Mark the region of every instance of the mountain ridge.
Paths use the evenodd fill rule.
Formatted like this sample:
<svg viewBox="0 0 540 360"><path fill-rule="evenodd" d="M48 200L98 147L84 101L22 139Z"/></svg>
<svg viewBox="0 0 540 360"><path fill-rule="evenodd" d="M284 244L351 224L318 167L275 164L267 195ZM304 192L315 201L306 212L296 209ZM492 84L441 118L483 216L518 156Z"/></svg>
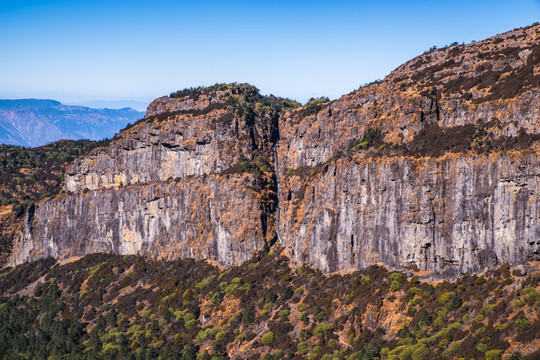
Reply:
<svg viewBox="0 0 540 360"><path fill-rule="evenodd" d="M55 100L43 99L0 99L0 142L5 144L35 147L63 139L81 139L100 140L111 137L128 124L137 120L144 114L130 108L116 109L97 109L81 106L65 105Z"/></svg>
<svg viewBox="0 0 540 360"><path fill-rule="evenodd" d="M261 96L255 87L245 84L225 84L199 89L187 89L152 101L144 118L118 134L107 147L98 148L73 163L66 172L64 194L37 203L35 209L26 216L20 238L16 239L10 265L50 255L58 258L80 256L90 252L141 253L158 258L192 256L230 266L249 257L254 248L275 243L278 237L293 265L311 264L324 272L354 271L378 263L394 268L420 270L451 277L499 266L505 259L515 264L540 257L540 201L538 104L540 97L537 83L540 25L518 29L472 44L453 46L428 52L399 67L386 78L333 101L315 100L302 107L291 100ZM532 83L515 93L513 78L519 78L532 72ZM456 87L456 79L462 79L468 88ZM137 200L145 193L153 194L141 203ZM500 96L499 89L508 87L512 90ZM230 197L217 189L229 189Z"/></svg>

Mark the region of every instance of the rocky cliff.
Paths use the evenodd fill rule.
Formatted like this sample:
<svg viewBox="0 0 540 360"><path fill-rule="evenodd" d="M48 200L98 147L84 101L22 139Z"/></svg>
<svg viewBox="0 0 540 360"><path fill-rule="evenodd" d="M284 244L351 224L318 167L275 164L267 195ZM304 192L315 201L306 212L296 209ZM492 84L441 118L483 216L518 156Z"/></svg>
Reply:
<svg viewBox="0 0 540 360"><path fill-rule="evenodd" d="M254 251L273 241L276 198L273 170L271 164L272 150L272 137L276 137L277 115L281 107L294 106L293 102L273 97L261 97L253 86L242 85L220 85L191 92L187 95L166 97L155 100L149 107L146 117L114 138L108 146L96 149L73 163L66 173L64 194L42 201L28 211L21 237L17 239L9 263L14 264L47 256L63 258L98 252L111 252L121 254L140 254L169 259L183 257L214 260L221 265L235 265L249 259Z"/></svg>
<svg viewBox="0 0 540 360"><path fill-rule="evenodd" d="M412 142L416 134L434 123L444 128L471 125L475 125L480 121L489 124L485 128L487 138L512 137L517 136L520 130L529 134L540 133L540 30L539 25L530 28L516 30L476 43L452 46L428 52L400 66L383 80L364 87L333 102L321 104L307 113L305 107L285 114L280 118L279 171L306 166L314 166L325 162L336 152L346 148L351 140L360 139L368 129L380 129L384 136L384 142L391 144L404 144Z"/></svg>
<svg viewBox="0 0 540 360"><path fill-rule="evenodd" d="M213 259L223 265L237 264L248 258L255 248L278 241L295 264L309 263L326 272L348 271L379 263L392 267L434 271L451 276L466 272L478 272L506 261L519 262L540 257L540 25L505 33L481 42L430 51L402 65L384 79L331 102L314 101L303 107L287 100L259 95L256 88L246 85L219 85L202 89L187 89L153 101L143 119L118 135L109 146L98 149L74 162L65 178L65 194L41 202L28 212L20 240L16 240L10 264L50 255L60 258L101 251L129 254L139 253L162 258L189 257Z"/></svg>
<svg viewBox="0 0 540 360"><path fill-rule="evenodd" d="M280 212L279 231L289 254L298 264L308 262L327 272L357 269L376 263L441 272L451 275L467 272L478 272L506 261L515 262L540 258L540 87L540 26L508 32L478 43L452 46L426 53L397 68L382 82L369 85L336 101L318 105L306 114L306 108L289 111L280 117L280 138L277 148L281 183L279 195Z"/></svg>
<svg viewBox="0 0 540 360"><path fill-rule="evenodd" d="M34 210L27 213L26 226L23 231L21 244L14 249L13 259L25 260L51 256L57 258L65 258L93 253L143 254L162 259L187 258L214 259L223 265L235 265L249 259L253 252L263 247L266 233L260 218L264 215L259 199L257 179L252 174L237 174L226 176L211 176L148 184L144 186L135 185L121 188L103 189L59 197L39 203ZM238 217L245 220L238 222Z"/></svg>
<svg viewBox="0 0 540 360"><path fill-rule="evenodd" d="M85 157L77 160L67 174L65 187L67 191L95 190L95 189L140 183L158 182L179 177L197 176L219 173L232 167L242 160L251 161L260 156L271 158L271 139L276 131L276 118L269 108L264 109L260 99L250 99L259 96L256 88L237 86L214 91L201 90L190 96L175 98L164 97L157 99L150 104L146 116L134 126L121 132L108 147L99 149ZM254 108L258 100L259 108Z"/></svg>
<svg viewBox="0 0 540 360"><path fill-rule="evenodd" d="M372 264L381 263L396 268L422 269L453 275L469 272L480 272L508 261L515 263L540 257L540 160L538 152L525 151L479 155L450 154L437 158L385 157L364 157L360 154L328 164L318 173L312 176L291 174L282 181L280 196L281 217L279 230L293 259L299 264L310 263L326 272L364 268Z"/></svg>

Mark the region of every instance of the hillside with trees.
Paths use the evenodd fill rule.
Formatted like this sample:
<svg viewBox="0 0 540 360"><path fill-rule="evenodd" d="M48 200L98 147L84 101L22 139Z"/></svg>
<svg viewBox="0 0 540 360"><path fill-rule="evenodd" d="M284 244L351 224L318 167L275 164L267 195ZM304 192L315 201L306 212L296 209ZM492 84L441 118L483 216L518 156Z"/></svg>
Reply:
<svg viewBox="0 0 540 360"><path fill-rule="evenodd" d="M206 262L187 259L174 261L151 261L140 257L97 254L62 263L49 258L2 270L0 276L0 359L177 359L181 360L212 359L347 359L352 360L375 359L425 360L440 359L539 359L538 345L540 330L540 272L523 267L512 269L506 264L484 275L465 276L454 282L447 281L427 282L411 273L391 272L376 266L345 275L325 275L310 267L290 268L288 259L264 248L243 265L222 270Z"/></svg>

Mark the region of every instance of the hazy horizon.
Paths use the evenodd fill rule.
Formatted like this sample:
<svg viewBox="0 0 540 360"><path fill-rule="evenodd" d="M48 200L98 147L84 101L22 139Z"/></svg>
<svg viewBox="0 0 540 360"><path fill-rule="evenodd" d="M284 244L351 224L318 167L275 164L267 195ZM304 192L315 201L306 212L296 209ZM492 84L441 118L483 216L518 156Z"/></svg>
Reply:
<svg viewBox="0 0 540 360"><path fill-rule="evenodd" d="M384 1L374 4L362 1L342 1L330 3L318 1L280 2L256 2L237 1L229 3L210 1L196 3L179 1L128 2L82 1L22 1L0 4L0 33L9 35L0 39L3 50L0 54L0 98L50 98L66 104L129 101L148 103L155 98L183 88L218 83L247 82L260 88L263 94L273 94L304 102L311 97L327 96L333 99L358 88L361 84L382 78L402 63L420 54L434 45L439 47L452 43L477 41L540 20L540 1L458 1L448 4L419 1L412 2Z"/></svg>
<svg viewBox="0 0 540 360"><path fill-rule="evenodd" d="M64 101L57 99L59 98L34 96L24 97L25 96L20 97L14 96L15 97L4 96L0 96L0 101L5 100L30 100L34 99L43 100L51 100L58 101L64 105L77 106L99 109L114 109L131 108L137 111L141 112L145 112L147 107L151 100L147 101L140 101L128 99L118 100L99 100L77 101Z"/></svg>

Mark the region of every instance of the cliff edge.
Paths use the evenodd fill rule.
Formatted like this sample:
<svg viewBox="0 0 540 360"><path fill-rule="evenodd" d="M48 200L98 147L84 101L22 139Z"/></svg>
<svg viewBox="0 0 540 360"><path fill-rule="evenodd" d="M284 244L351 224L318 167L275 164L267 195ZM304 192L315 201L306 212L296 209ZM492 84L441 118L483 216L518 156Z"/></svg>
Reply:
<svg viewBox="0 0 540 360"><path fill-rule="evenodd" d="M250 258L254 250L278 242L295 265L310 263L325 272L350 271L376 264L434 272L447 276L483 271L507 261L514 263L540 259L540 25L514 30L480 42L429 51L397 68L382 81L373 83L331 102L313 101L302 107L290 100L260 95L257 89L244 83L183 90L153 101L143 119L120 133L110 144L76 160L66 174L63 194L39 202L26 213L22 233L16 240L9 263L14 264L47 256L62 258L97 252L146 255L169 259L183 257L212 260L224 266L236 265Z"/></svg>
<svg viewBox="0 0 540 360"><path fill-rule="evenodd" d="M402 65L380 82L373 83L337 100L286 112L280 118L280 138L277 148L281 183L279 195L280 214L279 231L291 258L298 264L308 262L327 272L349 271L380 263L394 267L434 271L453 276L467 272L479 272L508 261L514 263L540 257L540 54L540 26L533 26L502 34L480 42L430 51Z"/></svg>
<svg viewBox="0 0 540 360"><path fill-rule="evenodd" d="M40 202L26 213L22 234L16 241L8 263L13 264L49 256L64 258L99 252L147 255L158 259L191 258L212 260L222 265L237 265L250 258L253 252L274 241L274 218L276 198L272 160L272 140L277 130L277 116L281 108L295 106L294 102L274 97L262 97L251 84L216 85L216 86L175 93L151 102L145 117L116 136L108 146L99 148L76 160L66 172L63 194Z"/></svg>

